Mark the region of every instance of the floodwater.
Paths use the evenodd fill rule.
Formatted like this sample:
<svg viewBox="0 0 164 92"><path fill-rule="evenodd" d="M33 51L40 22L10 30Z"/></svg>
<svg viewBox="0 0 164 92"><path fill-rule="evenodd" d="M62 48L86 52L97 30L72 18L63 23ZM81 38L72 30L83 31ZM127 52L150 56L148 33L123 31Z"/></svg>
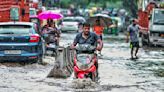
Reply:
<svg viewBox="0 0 164 92"><path fill-rule="evenodd" d="M113 36L108 37L106 36L108 39L104 41L104 47L102 53L104 55L99 57L99 70L100 78L98 83L93 82L88 79L81 80L75 79L73 78L73 74L70 78L64 79L60 78L62 79L47 78L47 76L53 67L54 66L55 58L50 56L46 56L44 60L46 63L45 65L35 64L9 63L0 63L0 92L83 92L120 92L164 92L164 48L160 47L161 48L150 48L144 47L140 49L138 54L139 58L139 59L135 60L131 60L130 57L130 52L129 43L125 43L124 38L124 36L115 37ZM61 40L61 45L64 45L72 42L74 37L75 37L75 34L71 33L66 33L68 34L63 34Z"/></svg>

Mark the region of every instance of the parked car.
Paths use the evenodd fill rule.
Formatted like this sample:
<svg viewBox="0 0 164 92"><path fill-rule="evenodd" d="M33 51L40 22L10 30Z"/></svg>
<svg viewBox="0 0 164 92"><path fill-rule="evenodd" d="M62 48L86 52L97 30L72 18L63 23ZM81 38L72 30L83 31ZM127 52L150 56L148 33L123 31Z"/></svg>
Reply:
<svg viewBox="0 0 164 92"><path fill-rule="evenodd" d="M79 21L74 18L76 17L66 17L62 20L61 27L60 28L62 32L65 31L73 31L77 32L79 28Z"/></svg>
<svg viewBox="0 0 164 92"><path fill-rule="evenodd" d="M80 16L76 16L75 19L76 20L77 20L79 24L82 24L86 22L86 19L84 17Z"/></svg>
<svg viewBox="0 0 164 92"><path fill-rule="evenodd" d="M44 53L45 51L45 47L43 38L40 35L38 30L37 29L35 24L34 23L26 22L3 22L5 23L0 23L0 61L8 60L9 61L27 61L25 60L36 62L42 62Z"/></svg>

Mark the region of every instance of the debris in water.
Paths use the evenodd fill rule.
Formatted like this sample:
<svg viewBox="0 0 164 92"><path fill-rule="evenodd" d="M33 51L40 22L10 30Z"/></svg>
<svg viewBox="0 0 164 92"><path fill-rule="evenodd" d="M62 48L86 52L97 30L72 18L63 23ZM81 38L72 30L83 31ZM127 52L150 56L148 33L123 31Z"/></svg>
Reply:
<svg viewBox="0 0 164 92"><path fill-rule="evenodd" d="M73 80L72 87L72 88L79 89L94 89L98 87L98 85L90 79L75 79L77 80Z"/></svg>

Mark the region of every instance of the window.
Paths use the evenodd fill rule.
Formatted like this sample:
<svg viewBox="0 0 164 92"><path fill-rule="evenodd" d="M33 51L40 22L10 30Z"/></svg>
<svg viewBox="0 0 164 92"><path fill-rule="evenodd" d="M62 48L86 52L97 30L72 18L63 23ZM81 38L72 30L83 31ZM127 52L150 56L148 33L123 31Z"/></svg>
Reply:
<svg viewBox="0 0 164 92"><path fill-rule="evenodd" d="M0 34L29 34L33 32L32 30L34 30L31 26L23 25L0 25Z"/></svg>
<svg viewBox="0 0 164 92"><path fill-rule="evenodd" d="M33 15L37 15L36 10L31 9L30 12L31 17Z"/></svg>
<svg viewBox="0 0 164 92"><path fill-rule="evenodd" d="M155 10L154 15L154 24L164 24L164 10Z"/></svg>
<svg viewBox="0 0 164 92"><path fill-rule="evenodd" d="M19 20L19 8L15 7L12 7L10 10L10 16L11 20Z"/></svg>

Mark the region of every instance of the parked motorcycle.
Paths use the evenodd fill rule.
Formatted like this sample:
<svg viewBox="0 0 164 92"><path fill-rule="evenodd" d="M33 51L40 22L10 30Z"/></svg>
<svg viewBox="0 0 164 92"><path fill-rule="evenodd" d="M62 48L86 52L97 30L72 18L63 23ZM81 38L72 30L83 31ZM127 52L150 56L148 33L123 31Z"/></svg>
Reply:
<svg viewBox="0 0 164 92"><path fill-rule="evenodd" d="M97 73L98 75L96 65L97 63L98 65L96 52L96 48L97 47L86 44L83 44L85 45L78 45L76 48L76 53L74 57L74 69L75 77L78 78L82 79L85 78L89 78L93 81L96 82L98 78L97 77Z"/></svg>

